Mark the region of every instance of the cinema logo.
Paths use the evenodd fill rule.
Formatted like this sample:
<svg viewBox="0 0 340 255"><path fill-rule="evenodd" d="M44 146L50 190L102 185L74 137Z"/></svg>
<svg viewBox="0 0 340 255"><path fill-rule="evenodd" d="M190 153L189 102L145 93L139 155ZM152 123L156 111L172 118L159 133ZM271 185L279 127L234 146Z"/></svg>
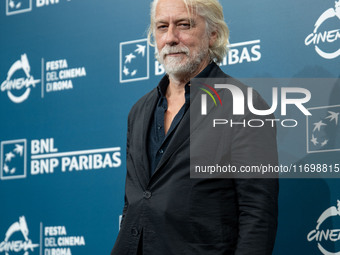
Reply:
<svg viewBox="0 0 340 255"><path fill-rule="evenodd" d="M314 31L306 37L305 42L305 46L314 45L316 52L322 57L326 59L332 59L336 58L340 56L340 48L335 51L331 52L326 52L319 47L320 44L328 44L329 46L335 42L340 39L340 29L332 29L334 30L320 32L319 30L320 26L330 19L333 18L338 18L340 21L340 0L335 2L335 7L327 10L319 17L314 26Z"/></svg>
<svg viewBox="0 0 340 255"><path fill-rule="evenodd" d="M340 202L338 199L337 202L337 207L333 206L325 210L318 219L317 222L316 228L308 233L307 238L308 242L311 242L316 243L318 248L322 254L327 255L334 255L339 254L339 252L329 251L325 249L322 245L322 243L324 243L329 242L334 243L340 240L340 230L338 229L322 229L321 227L324 222L329 219L333 217L339 217L340 215Z"/></svg>
<svg viewBox="0 0 340 255"><path fill-rule="evenodd" d="M43 227L41 222L41 229L43 229L44 243L44 255L72 255L75 247L86 247L85 237L81 235L75 236L71 236L68 234L66 226L47 226Z"/></svg>
<svg viewBox="0 0 340 255"><path fill-rule="evenodd" d="M86 77L86 71L85 67L70 67L67 59L63 59L57 60L46 61L42 58L42 64L45 70L45 74L41 75L46 79L43 82L44 91L48 93L74 89L73 82L74 78ZM43 98L44 94L43 92L42 96Z"/></svg>
<svg viewBox="0 0 340 255"><path fill-rule="evenodd" d="M25 217L26 216L20 216L18 222L14 222L8 229L5 235L5 237L4 241L0 243L0 253L4 252L6 254L4 255L15 254L20 254L29 255L31 251L33 253L36 248L39 247L39 244L34 244L30 238L29 237L29 231Z"/></svg>
<svg viewBox="0 0 340 255"><path fill-rule="evenodd" d="M21 103L28 99L31 93L31 89L36 87L40 80L36 80L30 73L31 72L31 68L26 54L22 54L20 59L13 63L8 72L6 80L1 83L1 92L7 92L7 95L12 102L17 103Z"/></svg>
<svg viewBox="0 0 340 255"><path fill-rule="evenodd" d="M246 103L250 112L254 115L259 116L267 116L272 114L278 109L278 87L272 87L272 106L268 109L256 109L253 102L253 88L248 87L247 92L247 103L245 100L245 96L242 90L237 86L229 84L215 84L214 87L208 86L219 100L221 106L219 106L214 98L213 94L205 89L199 88L206 92L207 94L201 94L201 116L207 115L208 112L207 93L215 102L215 107L223 107L221 98L215 89L226 89L231 93L233 100L233 116L245 116L245 107ZM303 88L289 87L283 87L281 90L281 116L287 116L287 105L295 105L304 115L308 116L312 114L302 105L311 99L311 94L309 90ZM275 127L275 123L280 123L284 127L295 127L298 125L298 121L294 119L272 119L251 119L247 120L243 119L242 121L238 120L236 121L232 119L213 119L213 126L214 128L219 125L230 125L230 127L237 126L256 128L263 127L267 122L273 127ZM288 98L288 94L295 94L304 95L297 98Z"/></svg>
<svg viewBox="0 0 340 255"><path fill-rule="evenodd" d="M41 98L44 98L46 94L60 92L74 89L75 79L82 78L87 76L86 68L82 66L75 67L70 65L70 61L67 59L47 60L46 62L44 58L41 59L41 65L36 65L32 69L26 53L21 55L21 59L13 63L7 73L7 78L1 84L0 91L7 94L8 98L15 103L21 103L28 99L31 94L32 90L36 88L39 82L41 85ZM35 79L31 73L31 69L37 70L41 70L41 79Z"/></svg>
<svg viewBox="0 0 340 255"><path fill-rule="evenodd" d="M45 225L42 221L39 226L40 232L40 240L39 244L32 241L29 236L29 231L25 216L20 216L19 221L12 223L6 232L4 241L0 243L0 254L11 255L17 254L24 255L37 254L37 248L40 247L39 255L72 255L73 253L80 254L84 254L84 252L80 252L79 248L87 246L86 245L85 235L78 235L70 234L67 227L62 225ZM38 228L34 229L36 233Z"/></svg>

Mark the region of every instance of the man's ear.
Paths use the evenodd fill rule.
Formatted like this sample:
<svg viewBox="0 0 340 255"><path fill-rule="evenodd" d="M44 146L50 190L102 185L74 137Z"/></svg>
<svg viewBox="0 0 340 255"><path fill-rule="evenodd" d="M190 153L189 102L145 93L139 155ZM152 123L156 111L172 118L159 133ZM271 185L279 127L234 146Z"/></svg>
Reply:
<svg viewBox="0 0 340 255"><path fill-rule="evenodd" d="M210 35L209 42L209 46L212 47L216 41L217 39L217 35L218 37L217 31L213 31Z"/></svg>

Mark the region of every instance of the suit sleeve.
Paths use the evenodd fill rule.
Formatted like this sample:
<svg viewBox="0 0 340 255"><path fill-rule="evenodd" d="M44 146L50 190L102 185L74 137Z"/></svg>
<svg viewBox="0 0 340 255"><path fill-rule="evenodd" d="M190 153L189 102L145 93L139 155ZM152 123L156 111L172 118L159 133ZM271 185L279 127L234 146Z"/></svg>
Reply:
<svg viewBox="0 0 340 255"><path fill-rule="evenodd" d="M127 159L129 155L129 151L130 131L130 113L128 118L127 131L127 135L126 152L126 157ZM124 200L124 205L122 214L122 218L120 224L120 228L121 228L127 211L128 207L128 202L126 194L126 192L125 191ZM125 187L126 189L126 184Z"/></svg>
<svg viewBox="0 0 340 255"><path fill-rule="evenodd" d="M122 218L120 224L120 228L121 228L126 214L128 206L128 203L126 199L126 196L124 196L124 205L122 214Z"/></svg>
<svg viewBox="0 0 340 255"><path fill-rule="evenodd" d="M239 229L237 247L234 255L271 255L273 250L277 228L278 206L278 178L243 178L234 180L238 203L239 215ZM276 127L269 122L262 127L258 128L248 126L235 129L233 136L232 149L232 161L239 169L241 166L268 165L274 166L278 165L278 160L276 138ZM257 109L268 109L267 105L260 96L256 92L254 100ZM274 116L258 116L248 113L245 118L248 122L249 119L267 119L274 118Z"/></svg>

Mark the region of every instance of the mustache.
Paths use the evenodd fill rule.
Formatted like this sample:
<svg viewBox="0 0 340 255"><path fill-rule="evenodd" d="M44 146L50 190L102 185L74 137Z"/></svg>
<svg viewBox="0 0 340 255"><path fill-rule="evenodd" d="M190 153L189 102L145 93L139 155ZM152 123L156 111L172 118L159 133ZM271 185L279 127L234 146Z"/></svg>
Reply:
<svg viewBox="0 0 340 255"><path fill-rule="evenodd" d="M164 46L160 53L161 58L164 58L165 55L177 53L185 53L188 57L189 55L190 51L188 47L184 46L180 46L176 45L177 46L171 46L167 45L165 46Z"/></svg>

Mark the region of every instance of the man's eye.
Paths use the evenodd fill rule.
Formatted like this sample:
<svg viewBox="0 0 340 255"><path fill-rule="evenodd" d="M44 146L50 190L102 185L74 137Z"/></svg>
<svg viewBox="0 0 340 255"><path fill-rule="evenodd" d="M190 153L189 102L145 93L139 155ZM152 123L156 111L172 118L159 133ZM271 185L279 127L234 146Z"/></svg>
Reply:
<svg viewBox="0 0 340 255"><path fill-rule="evenodd" d="M178 25L181 27L184 28L190 28L191 27L190 23L182 23Z"/></svg>
<svg viewBox="0 0 340 255"><path fill-rule="evenodd" d="M167 28L167 26L165 25L161 25L157 26L157 29L159 30L163 30Z"/></svg>

